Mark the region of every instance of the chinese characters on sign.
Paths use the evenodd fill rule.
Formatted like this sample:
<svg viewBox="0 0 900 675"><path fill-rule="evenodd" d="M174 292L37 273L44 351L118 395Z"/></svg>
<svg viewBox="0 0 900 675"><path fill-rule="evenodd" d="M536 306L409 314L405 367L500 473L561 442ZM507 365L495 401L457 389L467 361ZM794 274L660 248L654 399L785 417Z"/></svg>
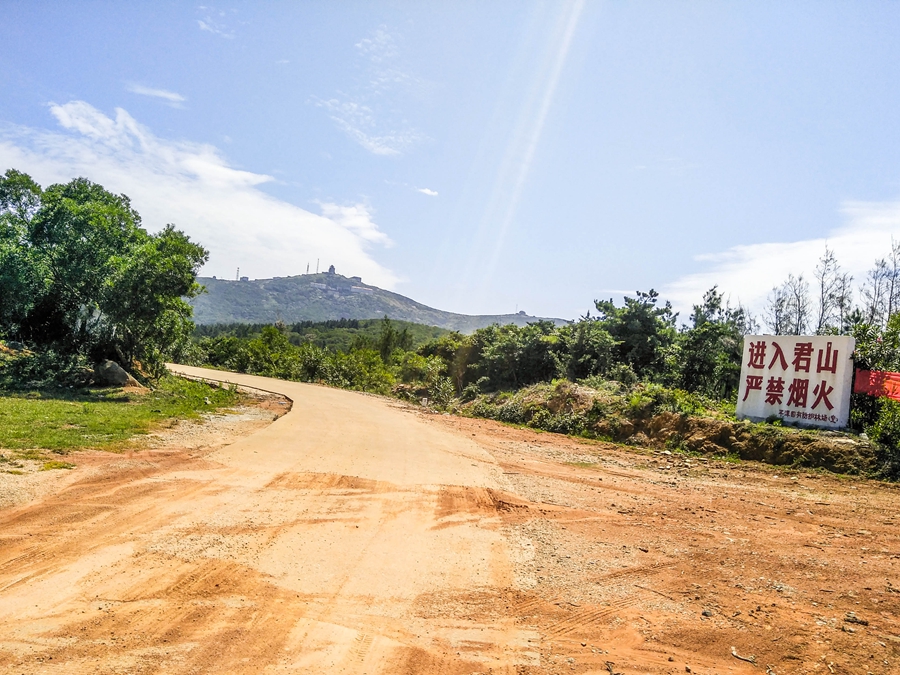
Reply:
<svg viewBox="0 0 900 675"><path fill-rule="evenodd" d="M737 417L757 421L776 416L791 424L832 428L841 428L847 425L853 373L852 354L856 345L854 338L841 336L746 336L737 406Z"/></svg>

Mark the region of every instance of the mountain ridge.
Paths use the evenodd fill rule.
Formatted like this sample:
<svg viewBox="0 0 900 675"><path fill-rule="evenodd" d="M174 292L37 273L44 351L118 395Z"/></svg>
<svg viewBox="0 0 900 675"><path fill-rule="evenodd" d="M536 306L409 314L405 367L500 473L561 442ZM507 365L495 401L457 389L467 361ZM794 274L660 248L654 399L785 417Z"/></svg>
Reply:
<svg viewBox="0 0 900 675"><path fill-rule="evenodd" d="M526 314L466 315L432 308L405 296L364 283L359 277L345 277L339 274L328 272L264 279L234 281L201 276L196 281L206 287L206 292L188 302L194 307L194 322L203 325L218 323L250 323L316 321L335 319L370 319L383 317L414 322L468 333L494 323L524 325L529 322L548 320L560 325L568 323L566 319L534 317Z"/></svg>

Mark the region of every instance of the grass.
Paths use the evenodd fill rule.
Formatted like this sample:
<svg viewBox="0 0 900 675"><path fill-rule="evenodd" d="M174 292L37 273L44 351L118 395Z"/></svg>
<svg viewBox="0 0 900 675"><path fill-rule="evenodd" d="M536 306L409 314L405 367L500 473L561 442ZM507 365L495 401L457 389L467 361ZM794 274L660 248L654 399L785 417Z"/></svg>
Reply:
<svg viewBox="0 0 900 675"><path fill-rule="evenodd" d="M59 454L86 448L116 450L131 438L171 424L173 420L196 418L202 413L234 405L240 400L240 394L232 390L216 388L206 384L169 376L160 380L156 389L147 393L134 393L116 389L47 390L24 393L0 392L0 449L13 451L14 459L44 460L46 450ZM63 468L64 462L46 462L43 469Z"/></svg>
<svg viewBox="0 0 900 675"><path fill-rule="evenodd" d="M52 460L50 461L44 462L40 470L43 471L59 469L72 469L75 465L71 463L57 460Z"/></svg>

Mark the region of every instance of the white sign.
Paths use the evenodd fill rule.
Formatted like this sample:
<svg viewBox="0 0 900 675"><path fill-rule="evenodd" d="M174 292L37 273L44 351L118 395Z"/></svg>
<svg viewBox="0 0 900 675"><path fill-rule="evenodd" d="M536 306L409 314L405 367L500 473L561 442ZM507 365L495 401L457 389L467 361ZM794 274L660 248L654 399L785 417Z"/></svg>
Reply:
<svg viewBox="0 0 900 675"><path fill-rule="evenodd" d="M853 371L852 355L855 348L855 338L842 336L745 336L740 385L736 410L738 418L761 421L774 416L789 424L842 429L848 423Z"/></svg>

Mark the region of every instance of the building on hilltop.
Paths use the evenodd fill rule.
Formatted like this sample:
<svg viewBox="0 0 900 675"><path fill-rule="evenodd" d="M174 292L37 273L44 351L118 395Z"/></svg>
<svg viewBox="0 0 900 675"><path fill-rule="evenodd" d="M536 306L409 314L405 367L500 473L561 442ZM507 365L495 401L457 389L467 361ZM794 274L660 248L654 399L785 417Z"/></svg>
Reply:
<svg viewBox="0 0 900 675"><path fill-rule="evenodd" d="M334 265L330 265L330 266L327 273L331 275L333 275L337 272L335 272L335 267Z"/></svg>

